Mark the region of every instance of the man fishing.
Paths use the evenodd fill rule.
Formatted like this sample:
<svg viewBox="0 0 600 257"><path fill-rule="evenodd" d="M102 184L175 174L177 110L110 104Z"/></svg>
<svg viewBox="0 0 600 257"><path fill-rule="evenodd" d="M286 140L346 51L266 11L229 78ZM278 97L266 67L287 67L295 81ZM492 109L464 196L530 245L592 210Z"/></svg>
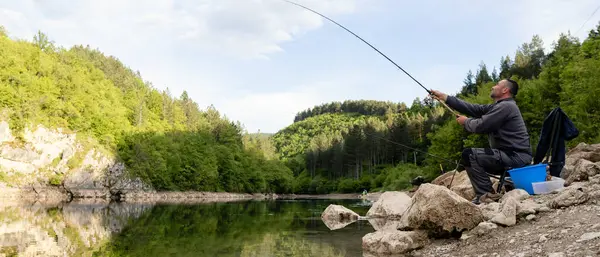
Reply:
<svg viewBox="0 0 600 257"><path fill-rule="evenodd" d="M462 151L462 160L476 195L472 202L477 204L488 199L496 201L502 196L494 191L490 178L485 172L500 175L505 167L516 168L525 166L532 162L532 154L528 132L520 111L514 99L518 91L518 83L512 80L506 79L500 81L492 87L490 96L495 103L484 105L468 103L462 100L435 90L430 90L433 97L443 101L452 108L473 118L469 118L458 114L456 121L467 130L472 133L487 134L490 148L467 148Z"/></svg>
<svg viewBox="0 0 600 257"><path fill-rule="evenodd" d="M477 204L488 199L496 200L501 196L493 191L491 180L486 173L498 174L502 172L505 167L516 168L522 167L532 162L532 156L528 133L519 109L514 100L518 90L518 85L515 81L508 79L502 80L492 88L491 97L496 101L492 105L480 105L467 103L459 99L437 91L429 90L396 63L368 42L347 28L324 15L307 7L288 0L283 1L296 5L314 13L330 21L355 36L380 54L402 71L430 94L436 98L450 111L457 116L457 120L468 132L488 134L490 148L472 148L463 150L462 161L465 166L476 195L472 202ZM474 118L470 118L457 114L456 110Z"/></svg>

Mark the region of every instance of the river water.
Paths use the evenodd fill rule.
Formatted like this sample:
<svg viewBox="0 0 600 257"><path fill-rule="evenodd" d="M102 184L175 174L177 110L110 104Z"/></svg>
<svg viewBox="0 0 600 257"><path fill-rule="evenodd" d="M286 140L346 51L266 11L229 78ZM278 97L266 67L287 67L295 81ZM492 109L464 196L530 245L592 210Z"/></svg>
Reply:
<svg viewBox="0 0 600 257"><path fill-rule="evenodd" d="M330 230L319 217L328 204L340 204L364 216L370 207L368 203L358 200L287 200L167 205L116 203L78 202L51 205L47 204L1 204L0 209L0 256L58 256L138 256L142 257L159 256L234 256L239 257L300 256L343 257L363 256L361 244L363 235L375 231L368 221L357 221L339 229Z"/></svg>

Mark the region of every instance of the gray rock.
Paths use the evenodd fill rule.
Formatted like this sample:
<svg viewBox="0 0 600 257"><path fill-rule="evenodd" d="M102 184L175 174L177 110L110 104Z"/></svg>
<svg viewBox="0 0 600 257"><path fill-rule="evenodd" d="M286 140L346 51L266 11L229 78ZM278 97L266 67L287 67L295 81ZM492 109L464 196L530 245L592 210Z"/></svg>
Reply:
<svg viewBox="0 0 600 257"><path fill-rule="evenodd" d="M392 191L384 192L379 198L372 206L367 213L365 217L372 217L392 219L399 219L409 207L411 203L411 198L406 193L402 192Z"/></svg>
<svg viewBox="0 0 600 257"><path fill-rule="evenodd" d="M497 202L492 202L490 203L483 203L479 205L480 208L485 219L486 220L490 220L496 215L501 212L501 204Z"/></svg>
<svg viewBox="0 0 600 257"><path fill-rule="evenodd" d="M551 200L549 203L549 207L557 209L556 208L566 207L586 202L588 199L588 194L580 187L574 186L570 186Z"/></svg>
<svg viewBox="0 0 600 257"><path fill-rule="evenodd" d="M470 181L466 171L459 172L455 171L450 171L439 176L431 182L431 184L444 186L446 187L450 187L450 190L456 193L467 200L471 201L475 197L475 193L473 189Z"/></svg>
<svg viewBox="0 0 600 257"><path fill-rule="evenodd" d="M516 210L518 202L517 202L516 198L512 197L508 197L503 202L501 207L502 211L494 216L491 220L491 222L502 225L507 226L512 226L516 224L516 216L517 212Z"/></svg>
<svg viewBox="0 0 600 257"><path fill-rule="evenodd" d="M377 231L375 232L366 234L362 239L362 247L364 251L377 254L400 254L424 247L425 246L430 243L426 231Z"/></svg>
<svg viewBox="0 0 600 257"><path fill-rule="evenodd" d="M527 199L520 202L517 205L517 215L520 216L525 216L530 214L534 214L543 206L536 203L531 199Z"/></svg>
<svg viewBox="0 0 600 257"><path fill-rule="evenodd" d="M401 219L401 224L399 229L403 230L410 229L414 230L423 229L438 233L469 230L475 227L484 220L483 214L478 207L452 191L443 186L426 183L421 185L412 198L412 205L407 212Z"/></svg>
<svg viewBox="0 0 600 257"><path fill-rule="evenodd" d="M576 242L583 242L598 238L600 237L600 232L590 232L582 235Z"/></svg>
<svg viewBox="0 0 600 257"><path fill-rule="evenodd" d="M385 230L397 230L398 226L400 225L400 221L395 219L377 218L369 218L368 220L369 222L376 231Z"/></svg>
<svg viewBox="0 0 600 257"><path fill-rule="evenodd" d="M358 214L351 210L345 207L340 205L331 204L322 212L321 217L324 222L327 221L354 221L358 220L359 216Z"/></svg>
<svg viewBox="0 0 600 257"><path fill-rule="evenodd" d="M482 222L476 227L469 232L469 234L471 234L481 236L486 234L492 230L496 229L498 227L496 224L489 222L485 221L487 222Z"/></svg>
<svg viewBox="0 0 600 257"><path fill-rule="evenodd" d="M529 198L530 196L530 194L526 191L522 189L514 189L503 195L499 202L502 203L511 198L517 201L518 202L520 202Z"/></svg>

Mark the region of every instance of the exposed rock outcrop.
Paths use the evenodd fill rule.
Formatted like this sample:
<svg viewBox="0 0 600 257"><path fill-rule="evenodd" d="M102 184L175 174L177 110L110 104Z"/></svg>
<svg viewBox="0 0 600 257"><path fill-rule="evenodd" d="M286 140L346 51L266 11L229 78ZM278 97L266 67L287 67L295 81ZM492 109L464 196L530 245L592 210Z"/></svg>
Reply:
<svg viewBox="0 0 600 257"><path fill-rule="evenodd" d="M61 200L75 198L103 198L108 199L112 196L125 194L132 191L152 191L151 187L138 178L130 176L126 171L123 163L118 162L114 156L103 150L101 146L87 141L92 139L79 139L75 133L67 133L60 129L50 130L42 126L37 126L33 130L28 127L24 128L20 140L13 134L7 121L0 121L0 171L2 175L2 184L5 189L10 188L15 190L6 190L10 194L3 194L3 198L53 198Z"/></svg>

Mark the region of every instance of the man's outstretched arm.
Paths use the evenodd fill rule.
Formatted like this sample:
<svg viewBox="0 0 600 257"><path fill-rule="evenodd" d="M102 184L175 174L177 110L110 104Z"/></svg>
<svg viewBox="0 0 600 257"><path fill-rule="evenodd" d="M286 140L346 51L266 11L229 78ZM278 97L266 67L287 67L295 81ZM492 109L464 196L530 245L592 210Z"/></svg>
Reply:
<svg viewBox="0 0 600 257"><path fill-rule="evenodd" d="M466 102L460 99L443 93L435 90L431 90L432 94L437 98L444 101L447 105L461 113L465 114L472 117L479 118L487 112L492 109L493 105L489 105L473 104Z"/></svg>

